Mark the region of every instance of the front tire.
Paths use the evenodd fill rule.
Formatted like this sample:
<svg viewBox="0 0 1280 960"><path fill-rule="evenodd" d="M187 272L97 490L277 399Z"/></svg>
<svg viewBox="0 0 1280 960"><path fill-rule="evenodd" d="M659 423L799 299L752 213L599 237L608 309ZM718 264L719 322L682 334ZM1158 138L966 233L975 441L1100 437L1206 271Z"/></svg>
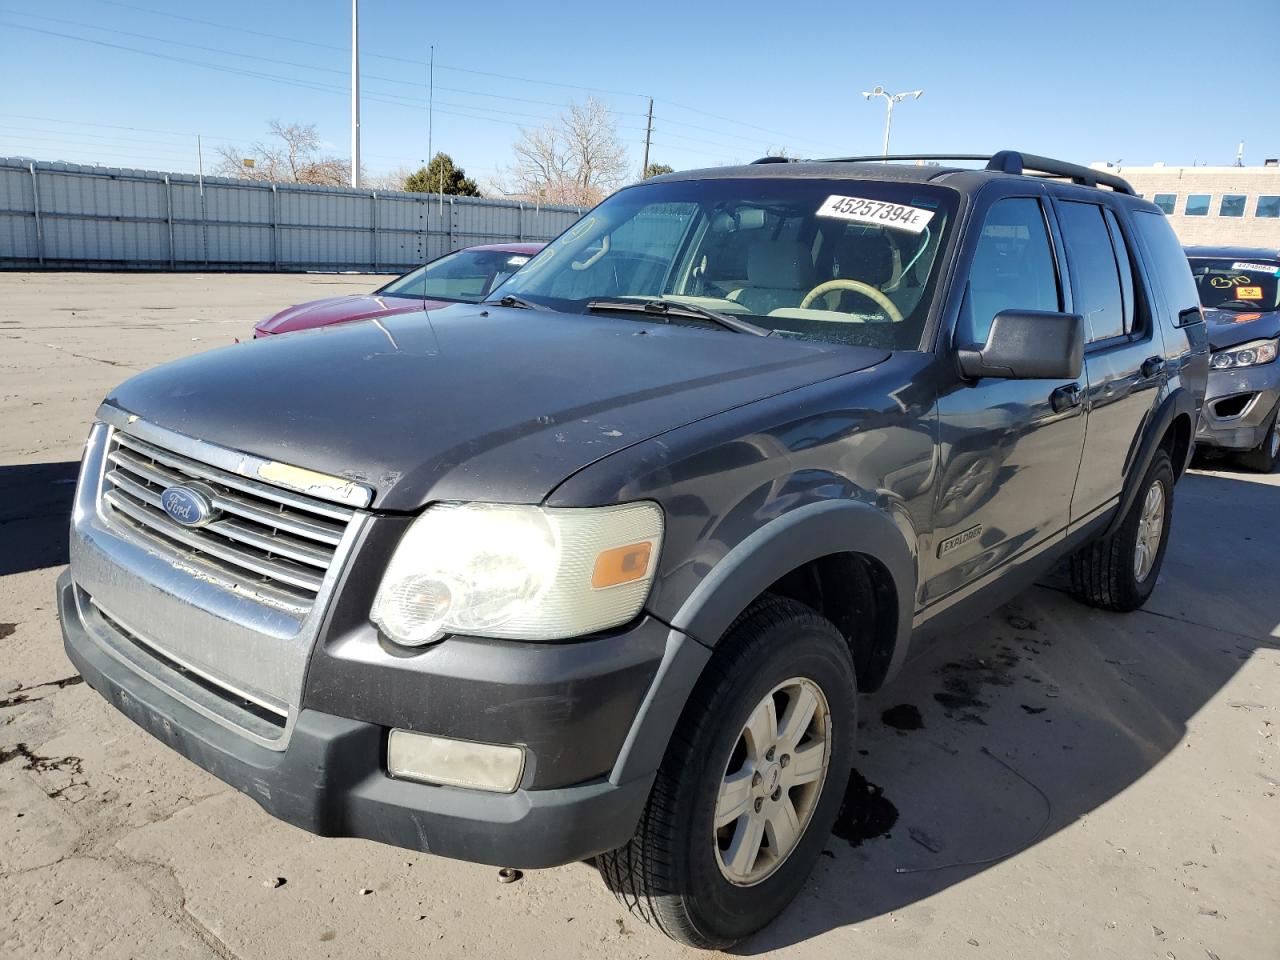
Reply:
<svg viewBox="0 0 1280 960"><path fill-rule="evenodd" d="M1091 606L1118 612L1128 612L1142 607L1154 588L1165 556L1172 517L1174 475L1167 451L1159 449L1143 479L1139 492L1119 528L1107 536L1088 544L1072 555L1070 562L1072 592L1077 599Z"/></svg>
<svg viewBox="0 0 1280 960"><path fill-rule="evenodd" d="M841 804L851 760L856 716L856 683L847 641L830 622L803 604L769 596L753 605L729 628L685 707L660 768L635 837L625 846L596 858L604 880L633 915L680 942L698 948L725 948L769 924L801 890L828 838Z"/></svg>

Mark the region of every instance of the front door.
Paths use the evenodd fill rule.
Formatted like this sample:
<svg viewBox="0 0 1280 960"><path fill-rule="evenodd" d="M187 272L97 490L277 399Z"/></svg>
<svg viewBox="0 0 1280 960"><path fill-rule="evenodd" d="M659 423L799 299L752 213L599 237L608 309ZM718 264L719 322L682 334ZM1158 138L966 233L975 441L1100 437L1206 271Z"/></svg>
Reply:
<svg viewBox="0 0 1280 960"><path fill-rule="evenodd" d="M1061 402L1074 385L1060 381L983 378L977 381L959 381L939 396L939 471L931 554L920 558L925 606L990 573L1006 560L1035 547L1067 526L1086 424L1080 406ZM991 204L975 242L966 293L951 343L959 349L983 345L995 314L1010 309L1061 311L1063 297L1042 199L1030 196L1009 196Z"/></svg>

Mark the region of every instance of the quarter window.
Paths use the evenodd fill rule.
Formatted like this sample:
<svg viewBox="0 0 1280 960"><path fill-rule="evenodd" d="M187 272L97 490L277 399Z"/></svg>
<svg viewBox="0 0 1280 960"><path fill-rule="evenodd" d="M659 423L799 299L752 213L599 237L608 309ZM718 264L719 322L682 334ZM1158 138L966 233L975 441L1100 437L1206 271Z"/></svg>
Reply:
<svg viewBox="0 0 1280 960"><path fill-rule="evenodd" d="M1259 196L1255 212L1255 216L1259 218L1280 218L1280 196L1274 195Z"/></svg>
<svg viewBox="0 0 1280 960"><path fill-rule="evenodd" d="M1155 283L1148 292L1150 300L1157 300L1162 303L1169 321L1187 323L1185 319L1179 321L1180 313L1199 319L1199 294L1185 254L1167 219L1148 212L1137 211L1131 216L1131 221L1153 267Z"/></svg>
<svg viewBox="0 0 1280 960"><path fill-rule="evenodd" d="M1173 193L1158 193L1153 196L1153 201L1166 215L1172 215L1176 207L1177 198L1177 194Z"/></svg>
<svg viewBox="0 0 1280 960"><path fill-rule="evenodd" d="M1209 212L1211 197L1209 194L1195 194L1187 196L1186 206L1184 211L1186 216L1207 216Z"/></svg>
<svg viewBox="0 0 1280 960"><path fill-rule="evenodd" d="M1237 218L1244 217L1246 197L1245 195L1224 195L1221 200L1219 215L1223 217L1230 217Z"/></svg>
<svg viewBox="0 0 1280 960"><path fill-rule="evenodd" d="M1052 311L1061 310L1057 275L1042 208L1037 200L1029 198L1007 198L994 203L987 215L974 253L964 305L957 329L956 342L961 345L985 344L994 316L1009 309Z"/></svg>
<svg viewBox="0 0 1280 960"><path fill-rule="evenodd" d="M1091 203L1064 201L1058 207L1070 270L1075 312L1082 314L1086 324L1086 337L1089 343L1123 335L1126 331L1125 301L1122 292L1121 277L1109 229L1103 215L1103 207Z"/></svg>

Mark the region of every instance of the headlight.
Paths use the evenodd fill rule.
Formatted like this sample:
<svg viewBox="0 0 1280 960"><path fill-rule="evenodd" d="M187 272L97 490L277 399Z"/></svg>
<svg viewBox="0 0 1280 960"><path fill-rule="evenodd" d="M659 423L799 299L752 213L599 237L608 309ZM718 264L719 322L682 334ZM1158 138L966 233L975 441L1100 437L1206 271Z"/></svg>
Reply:
<svg viewBox="0 0 1280 960"><path fill-rule="evenodd" d="M1212 369L1224 369L1259 365L1269 363L1277 358L1277 339L1254 341L1213 353L1210 363Z"/></svg>
<svg viewBox="0 0 1280 960"><path fill-rule="evenodd" d="M406 531L387 568L373 605L371 618L393 642L413 646L431 643L450 633L528 640L562 639L623 624L635 617L646 599L656 566L663 532L663 513L655 503L644 502L619 506L567 509L488 504L439 505L430 508Z"/></svg>

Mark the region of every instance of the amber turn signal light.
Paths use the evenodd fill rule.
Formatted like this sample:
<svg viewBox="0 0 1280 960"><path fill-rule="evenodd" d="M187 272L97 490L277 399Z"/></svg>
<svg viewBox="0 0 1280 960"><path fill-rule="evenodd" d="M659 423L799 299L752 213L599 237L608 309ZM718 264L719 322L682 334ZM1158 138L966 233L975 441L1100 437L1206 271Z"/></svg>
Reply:
<svg viewBox="0 0 1280 960"><path fill-rule="evenodd" d="M599 554L596 560L591 581L592 587L598 589L614 586L642 579L648 571L653 545L649 540L607 550Z"/></svg>

